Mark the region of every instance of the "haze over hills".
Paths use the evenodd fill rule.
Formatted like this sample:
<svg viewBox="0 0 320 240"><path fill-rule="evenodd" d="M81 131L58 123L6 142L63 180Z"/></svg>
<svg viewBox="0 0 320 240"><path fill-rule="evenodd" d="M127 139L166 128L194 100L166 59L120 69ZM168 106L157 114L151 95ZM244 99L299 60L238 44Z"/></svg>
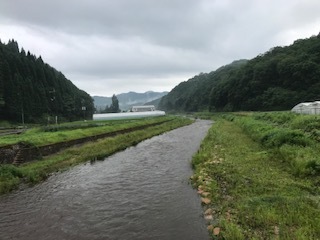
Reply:
<svg viewBox="0 0 320 240"><path fill-rule="evenodd" d="M239 60L209 73L202 73L178 85L162 99L159 104L159 109L169 111L268 111L289 110L299 102L312 101L320 100L320 34L309 38L296 40L292 45L283 47L274 47L267 52L256 57L250 60Z"/></svg>
<svg viewBox="0 0 320 240"><path fill-rule="evenodd" d="M144 105L145 103L153 101L159 99L169 93L165 91L163 92L158 92L148 91L144 93L131 92L125 93L123 93L116 95L119 101L119 106L122 111L126 111L127 110L131 107L135 105ZM111 103L111 97L95 96L93 96L94 104L95 108L99 111L103 109L105 109L106 105L110 105Z"/></svg>

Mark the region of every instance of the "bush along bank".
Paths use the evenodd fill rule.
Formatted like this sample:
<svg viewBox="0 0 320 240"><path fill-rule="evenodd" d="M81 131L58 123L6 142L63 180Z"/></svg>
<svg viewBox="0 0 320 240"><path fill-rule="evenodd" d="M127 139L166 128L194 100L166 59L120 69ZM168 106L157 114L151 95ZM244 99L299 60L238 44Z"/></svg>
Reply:
<svg viewBox="0 0 320 240"><path fill-rule="evenodd" d="M6 193L18 187L20 183L34 184L44 180L51 174L55 172L64 170L79 163L89 161L102 160L106 157L118 151L126 149L127 147L135 145L144 140L171 130L180 127L190 124L194 121L186 118L175 118L174 120L165 122L159 125L149 127L143 130L139 130L132 132L115 136L110 138L100 139L94 142L90 142L82 145L69 148L58 153L47 157L42 160L23 164L19 167L6 164L0 165L0 193Z"/></svg>
<svg viewBox="0 0 320 240"><path fill-rule="evenodd" d="M214 239L320 239L320 179L318 170L319 158L317 157L319 145L316 140L308 138L308 133L301 129L293 127L286 120L282 123L266 120L255 114L247 115L229 115L217 118L201 145L199 152L194 157L192 163L195 170L192 181L201 196L201 200L204 207L204 216L208 222L208 229ZM302 116L290 116L295 123L294 118ZM280 118L275 115L271 118Z"/></svg>
<svg viewBox="0 0 320 240"><path fill-rule="evenodd" d="M234 119L235 123L240 126L247 135L251 137L254 141L258 142L272 153L277 160L286 162L289 171L296 175L301 177L316 176L320 176L320 144L317 133L320 126L320 116L300 115L288 112L279 112L277 113L259 113L247 116L238 117Z"/></svg>

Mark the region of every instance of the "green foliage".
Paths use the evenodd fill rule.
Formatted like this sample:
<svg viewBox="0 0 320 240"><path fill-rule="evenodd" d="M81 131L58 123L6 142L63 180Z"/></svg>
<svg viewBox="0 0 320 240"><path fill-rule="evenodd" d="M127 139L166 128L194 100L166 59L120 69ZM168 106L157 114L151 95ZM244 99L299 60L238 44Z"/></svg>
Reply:
<svg viewBox="0 0 320 240"><path fill-rule="evenodd" d="M268 131L273 128L282 128L269 121L258 119L257 114L239 115L234 115L233 121L228 121L222 118L216 118L215 122L202 143L200 149L193 159L193 165L195 169L195 173L192 179L195 186L210 194L211 204L205 205L205 210L212 209L213 220L208 222L211 226L220 228L220 233L212 239L320 239L320 217L314 217L320 215L319 200L319 162L315 157L319 156L318 145L311 144L311 146L304 147L294 144L285 144L278 147L262 145L256 137L252 138L252 133L260 137L258 130L248 131L249 128L257 128L261 131ZM267 119L280 119L284 116L269 116L262 114ZM299 175L294 172L299 168L300 164ZM259 123L264 122L265 128ZM244 127L248 128L244 132Z"/></svg>
<svg viewBox="0 0 320 240"><path fill-rule="evenodd" d="M69 148L58 153L47 157L42 160L30 162L18 167L10 165L0 165L0 194L11 191L19 185L22 181L33 184L41 181L47 178L51 173L63 170L85 161L93 161L104 158L118 151L124 150L127 147L135 145L144 140L151 137L176 128L192 123L192 120L187 118L173 117L162 117L160 118L156 118L144 120L134 120L132 124L139 126L147 125L151 123L162 122L161 124L149 127L145 129L132 132L102 139L93 142L89 142L82 145ZM113 125L117 126L118 129L124 126L120 121L112 121ZM163 122L165 119L170 121Z"/></svg>
<svg viewBox="0 0 320 240"><path fill-rule="evenodd" d="M40 122L43 115L51 116L52 120L56 115L61 119L63 118L69 121L83 118L82 106L86 108L85 117L90 120L94 110L92 98L85 92L79 89L60 72L59 72L47 64L44 63L41 57L37 58L29 52L26 54L24 50L19 51L18 43L11 39L7 44L0 43L0 119L4 119L17 122ZM47 117L46 123L50 122Z"/></svg>
<svg viewBox="0 0 320 240"><path fill-rule="evenodd" d="M319 146L319 141L318 134L316 137L314 127L319 127L318 116L300 115L287 112L270 112L268 113L258 113L246 116L237 117L235 114L234 119L235 123L241 127L246 134L266 148L274 152L275 156L282 161L287 162L293 174L300 176L309 176L319 174L320 157Z"/></svg>
<svg viewBox="0 0 320 240"><path fill-rule="evenodd" d="M163 97L159 105L161 109L173 111L198 111L209 110L214 112L219 111L225 112L238 111L277 111L290 109L298 103L308 101L314 101L319 99L320 83L320 55L318 54L320 50L320 34L303 40L299 40L290 46L284 47L276 47L267 52L248 61L244 60L238 61L212 72L200 74L185 82L181 83L172 90L167 96Z"/></svg>
<svg viewBox="0 0 320 240"><path fill-rule="evenodd" d="M232 63L232 64L224 66L215 71L208 73L201 73L185 82L181 83L177 86L167 95L162 98L159 104L158 108L168 111L184 111L188 112L207 111L209 110L210 94L211 89L216 88L219 83L228 81L229 76L231 75L247 62L246 60L240 60Z"/></svg>
<svg viewBox="0 0 320 240"><path fill-rule="evenodd" d="M267 112L263 113L255 113L253 116L254 119L259 120L267 121L267 122L279 125L284 125L289 124L292 120L296 118L298 116L294 113L290 112L276 112L270 113L271 112Z"/></svg>
<svg viewBox="0 0 320 240"><path fill-rule="evenodd" d="M162 116L160 117L149 118L139 119L123 120L101 121L95 121L79 122L67 123L55 126L50 126L30 129L18 135L12 135L2 136L0 139L0 146L4 145L15 144L19 142L27 142L36 146L40 146L54 143L58 142L71 140L95 135L105 133L112 132L125 129L129 129L135 127L142 126L146 124L151 124L164 121L169 121L175 118L171 116Z"/></svg>
<svg viewBox="0 0 320 240"><path fill-rule="evenodd" d="M1 120L0 121L0 131L2 128L6 129L4 128L9 128L13 127L11 123L9 121Z"/></svg>
<svg viewBox="0 0 320 240"><path fill-rule="evenodd" d="M103 124L95 122L86 122L82 123L65 124L55 125L50 125L41 127L41 131L46 132L54 132L67 130L84 129L96 127L98 127L106 125L107 124Z"/></svg>
<svg viewBox="0 0 320 240"><path fill-rule="evenodd" d="M307 115L297 115L293 120L291 124L291 127L294 129L299 129L305 132L309 132L310 133L314 130L320 129L320 118L319 116Z"/></svg>
<svg viewBox="0 0 320 240"><path fill-rule="evenodd" d="M0 165L0 193L5 193L10 191L16 188L18 183L20 182L20 178L24 177L23 176L23 175L19 168L15 167L16 166L9 165L3 164L5 165Z"/></svg>
<svg viewBox="0 0 320 240"><path fill-rule="evenodd" d="M296 130L286 129L274 129L264 133L261 139L261 143L267 147L279 147L285 144L292 145L302 146L305 147L311 145L312 141L305 135L301 132Z"/></svg>
<svg viewBox="0 0 320 240"><path fill-rule="evenodd" d="M107 105L104 112L107 113L117 113L121 111L119 107L119 103L118 99L114 93L111 99L112 102L110 106Z"/></svg>
<svg viewBox="0 0 320 240"><path fill-rule="evenodd" d="M16 167L12 165L0 165L0 178L2 179L10 177L22 177L22 175L19 169Z"/></svg>

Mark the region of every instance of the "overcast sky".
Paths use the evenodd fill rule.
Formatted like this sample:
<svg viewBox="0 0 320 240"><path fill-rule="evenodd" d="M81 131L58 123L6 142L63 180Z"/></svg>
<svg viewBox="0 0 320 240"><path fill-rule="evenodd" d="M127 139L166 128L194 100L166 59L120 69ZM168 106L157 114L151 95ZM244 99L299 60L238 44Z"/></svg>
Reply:
<svg viewBox="0 0 320 240"><path fill-rule="evenodd" d="M179 83L185 81L201 72L209 72L238 59L250 59L274 47L292 44L294 40L319 34L320 28L320 0L314 0L53 0L0 0L0 40L5 43L12 38L18 41L20 47L38 56L42 56L43 60L61 72L77 86L92 95L109 96L129 91L144 92L149 90L158 91L169 91Z"/></svg>

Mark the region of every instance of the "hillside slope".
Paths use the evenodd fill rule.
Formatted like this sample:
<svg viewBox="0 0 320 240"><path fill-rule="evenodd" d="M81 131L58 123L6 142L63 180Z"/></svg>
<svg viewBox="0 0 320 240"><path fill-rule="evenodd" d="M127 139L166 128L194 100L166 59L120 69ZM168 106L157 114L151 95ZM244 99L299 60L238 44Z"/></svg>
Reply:
<svg viewBox="0 0 320 240"><path fill-rule="evenodd" d="M221 111L237 111L244 110L249 111L288 110L298 103L304 101L314 101L320 99L320 34L317 36L313 36L307 39L302 39L295 41L292 45L284 47L277 47L248 61L238 61L217 70L208 74L201 74L187 81L180 84L171 91L160 103L160 108L164 110L187 111L198 111L202 110Z"/></svg>
<svg viewBox="0 0 320 240"><path fill-rule="evenodd" d="M94 109L92 100L89 94L79 89L60 72L59 72L49 65L43 62L42 58L34 56L28 50L27 54L22 48L20 51L17 41L11 40L6 44L0 43L0 119L3 119L20 122L24 120L26 122L38 122L45 121L50 116L58 116L60 120L68 120L68 121L86 118L91 118ZM85 107L85 111L81 110Z"/></svg>
<svg viewBox="0 0 320 240"><path fill-rule="evenodd" d="M221 67L215 71L208 73L201 73L195 76L187 81L183 82L178 85L170 92L162 98L159 104L159 109L169 111L200 111L207 110L209 107L211 89L212 91L218 83L223 83L227 82L230 77L236 73L239 69L247 63L247 60L238 60L228 65Z"/></svg>

